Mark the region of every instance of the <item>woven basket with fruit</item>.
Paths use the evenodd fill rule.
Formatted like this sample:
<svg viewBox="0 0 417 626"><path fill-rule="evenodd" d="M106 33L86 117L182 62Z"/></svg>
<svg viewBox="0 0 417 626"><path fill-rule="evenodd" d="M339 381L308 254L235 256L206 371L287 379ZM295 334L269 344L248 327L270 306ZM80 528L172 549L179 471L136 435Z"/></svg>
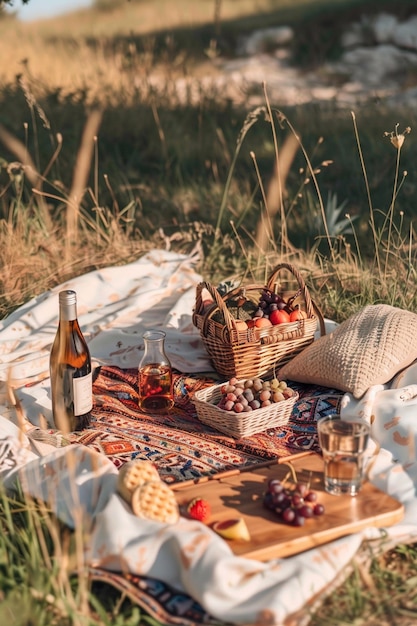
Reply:
<svg viewBox="0 0 417 626"><path fill-rule="evenodd" d="M271 428L282 427L288 422L294 405L299 396L296 391L288 387L286 383L275 378L269 381L255 377L242 380L232 377L229 381L200 390L194 394L193 399L199 420L204 423L234 438L239 438L252 435Z"/></svg>
<svg viewBox="0 0 417 626"><path fill-rule="evenodd" d="M232 377L245 378L257 376L271 377L274 371L302 350L313 341L318 326L323 335L325 331L323 318L318 308L313 302L303 279L295 267L287 263L282 263L276 267L265 285L249 285L235 288L222 297L217 289L207 282L200 283L197 287L193 323L200 331L200 335L213 364L218 373L228 379ZM291 292L283 288L282 274L285 270L296 284L295 290Z"/></svg>

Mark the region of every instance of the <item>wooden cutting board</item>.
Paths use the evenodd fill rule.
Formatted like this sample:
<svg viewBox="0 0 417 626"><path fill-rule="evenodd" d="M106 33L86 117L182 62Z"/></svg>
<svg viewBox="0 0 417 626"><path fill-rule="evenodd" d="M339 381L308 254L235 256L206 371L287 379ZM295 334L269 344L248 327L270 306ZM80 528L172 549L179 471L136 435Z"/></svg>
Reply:
<svg viewBox="0 0 417 626"><path fill-rule="evenodd" d="M291 462L297 473L297 479L303 482L310 482L311 488L317 492L318 499L325 507L324 515L306 520L304 526L298 527L287 525L280 521L278 516L263 506L263 497L268 480L273 477L283 479L290 470L286 464L288 459L249 471L235 470L218 475L211 479L204 479L196 483L179 483L174 488L177 500L183 512L188 503L195 497L202 497L211 504L211 516L207 523L210 527L215 521L243 517L246 522L251 538L250 542L239 540L227 540L234 554L263 561L293 555L321 545L342 536L355 533L369 526L380 527L388 527L400 521L404 515L403 505L368 482L364 484L358 496L332 496L324 491L323 481L322 460L316 453L294 458Z"/></svg>

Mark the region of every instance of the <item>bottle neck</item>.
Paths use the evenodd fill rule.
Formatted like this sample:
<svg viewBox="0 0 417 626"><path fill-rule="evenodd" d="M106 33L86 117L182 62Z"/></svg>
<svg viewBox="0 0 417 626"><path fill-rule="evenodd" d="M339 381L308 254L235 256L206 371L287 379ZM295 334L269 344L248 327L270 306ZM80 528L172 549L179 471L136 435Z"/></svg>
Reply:
<svg viewBox="0 0 417 626"><path fill-rule="evenodd" d="M69 290L60 292L59 297L59 321L72 321L77 320L77 313L76 296L75 291Z"/></svg>
<svg viewBox="0 0 417 626"><path fill-rule="evenodd" d="M167 362L168 364L168 359L165 353L164 345L165 335L164 331L147 331L143 336L145 349L144 354L144 358L148 362Z"/></svg>
<svg viewBox="0 0 417 626"><path fill-rule="evenodd" d="M148 357L152 358L153 356L157 361L159 357L164 356L164 347L163 340L145 340L145 353Z"/></svg>
<svg viewBox="0 0 417 626"><path fill-rule="evenodd" d="M77 319L77 313L76 306L75 304L73 305L60 305L60 309L59 318L60 321L73 321Z"/></svg>

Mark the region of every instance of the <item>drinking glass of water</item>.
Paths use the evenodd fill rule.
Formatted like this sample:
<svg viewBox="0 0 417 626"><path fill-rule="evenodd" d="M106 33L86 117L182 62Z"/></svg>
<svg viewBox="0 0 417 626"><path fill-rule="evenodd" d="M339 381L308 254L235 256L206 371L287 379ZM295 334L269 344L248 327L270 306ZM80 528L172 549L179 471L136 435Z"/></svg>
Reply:
<svg viewBox="0 0 417 626"><path fill-rule="evenodd" d="M347 494L355 497L360 490L364 479L367 449L370 431L370 425L361 420L342 420L339 415L331 415L320 419L317 423L318 436L324 462L324 479L325 489L329 494L338 495Z"/></svg>

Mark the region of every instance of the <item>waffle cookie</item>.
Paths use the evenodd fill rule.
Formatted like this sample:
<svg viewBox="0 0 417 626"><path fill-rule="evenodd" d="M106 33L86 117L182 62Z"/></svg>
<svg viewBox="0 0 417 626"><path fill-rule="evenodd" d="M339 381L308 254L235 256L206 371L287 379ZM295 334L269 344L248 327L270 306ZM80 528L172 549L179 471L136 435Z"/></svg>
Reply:
<svg viewBox="0 0 417 626"><path fill-rule="evenodd" d="M160 479L159 475L155 467L150 461L136 459L126 463L120 468L118 476L117 490L120 496L129 504L131 504L133 490L149 481L159 481Z"/></svg>
<svg viewBox="0 0 417 626"><path fill-rule="evenodd" d="M173 492L163 481L160 480L147 482L136 488L132 494L131 504L133 512L138 517L169 524L176 523L179 519L179 508Z"/></svg>

